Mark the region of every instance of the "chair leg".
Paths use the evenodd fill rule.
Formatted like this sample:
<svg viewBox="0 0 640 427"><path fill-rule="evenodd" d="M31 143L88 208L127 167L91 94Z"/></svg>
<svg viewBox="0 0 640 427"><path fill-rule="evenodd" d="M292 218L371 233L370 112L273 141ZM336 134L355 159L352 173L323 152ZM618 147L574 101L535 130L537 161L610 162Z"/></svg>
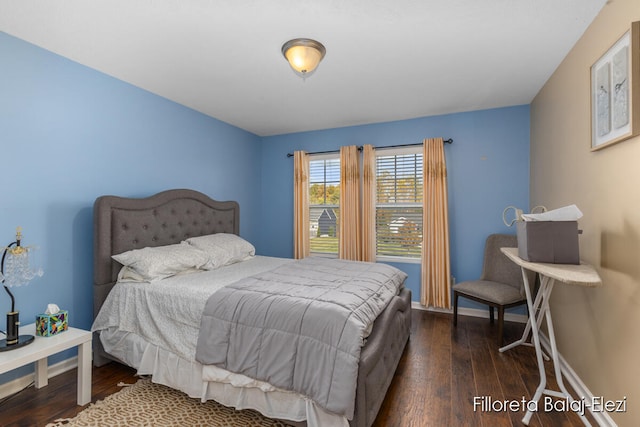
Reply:
<svg viewBox="0 0 640 427"><path fill-rule="evenodd" d="M454 310L453 323L454 327L457 326L457 321L458 303L458 293L454 291Z"/></svg>
<svg viewBox="0 0 640 427"><path fill-rule="evenodd" d="M493 324L494 322L494 308L493 306L489 306L490 319L490 323Z"/></svg>
<svg viewBox="0 0 640 427"><path fill-rule="evenodd" d="M498 347L502 347L503 339L504 314L504 307L499 305L498 310Z"/></svg>

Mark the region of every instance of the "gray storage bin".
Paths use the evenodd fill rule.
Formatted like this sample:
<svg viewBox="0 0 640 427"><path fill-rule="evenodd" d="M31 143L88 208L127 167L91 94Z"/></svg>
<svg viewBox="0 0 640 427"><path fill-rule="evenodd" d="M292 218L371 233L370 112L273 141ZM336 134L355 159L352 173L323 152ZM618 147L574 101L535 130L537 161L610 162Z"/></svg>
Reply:
<svg viewBox="0 0 640 427"><path fill-rule="evenodd" d="M580 264L578 236L580 232L578 229L577 221L517 221L517 230L518 253L521 258L528 261L535 262L565 264Z"/></svg>

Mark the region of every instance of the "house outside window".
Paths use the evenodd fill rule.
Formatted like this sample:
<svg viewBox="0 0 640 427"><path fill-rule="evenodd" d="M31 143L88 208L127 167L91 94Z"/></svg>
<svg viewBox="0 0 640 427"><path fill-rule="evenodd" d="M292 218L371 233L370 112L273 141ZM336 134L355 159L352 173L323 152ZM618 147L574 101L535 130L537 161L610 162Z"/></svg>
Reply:
<svg viewBox="0 0 640 427"><path fill-rule="evenodd" d="M339 154L328 154L326 155L314 155L310 158L309 167L310 176L309 183L309 205L310 213L309 217L310 247L311 253L315 255L338 256L339 214L340 182L340 163Z"/></svg>
<svg viewBox="0 0 640 427"><path fill-rule="evenodd" d="M377 149L376 154L376 254L378 260L410 262L418 262L421 256L423 234L422 214L423 188L423 161L422 146L388 149Z"/></svg>

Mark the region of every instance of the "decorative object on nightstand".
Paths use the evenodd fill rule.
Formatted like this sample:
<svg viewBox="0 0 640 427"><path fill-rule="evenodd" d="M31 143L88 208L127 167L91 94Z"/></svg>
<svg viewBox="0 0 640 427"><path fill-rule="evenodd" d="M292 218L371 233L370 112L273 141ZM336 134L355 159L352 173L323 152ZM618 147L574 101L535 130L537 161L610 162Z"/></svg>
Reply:
<svg viewBox="0 0 640 427"><path fill-rule="evenodd" d="M36 317L36 335L39 336L48 337L56 335L67 330L68 328L68 310L62 310L55 304L48 304L47 308L43 314L38 314Z"/></svg>
<svg viewBox="0 0 640 427"><path fill-rule="evenodd" d="M43 273L42 269L32 269L29 265L29 252L34 249L30 247L21 246L22 233L21 235L21 227L17 227L16 234L16 240L7 246L4 251L0 265L0 280L3 284L4 288L11 299L11 311L7 313L7 323L6 338L0 341L0 352L17 349L31 343L34 339L34 335L19 335L19 313L15 308L15 298L9 287L27 285L35 277L41 277Z"/></svg>

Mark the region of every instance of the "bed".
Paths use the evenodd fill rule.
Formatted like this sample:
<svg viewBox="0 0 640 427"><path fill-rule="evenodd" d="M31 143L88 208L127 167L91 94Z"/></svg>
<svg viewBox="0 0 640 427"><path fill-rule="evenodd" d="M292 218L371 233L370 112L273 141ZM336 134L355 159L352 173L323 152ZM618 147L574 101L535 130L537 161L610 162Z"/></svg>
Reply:
<svg viewBox="0 0 640 427"><path fill-rule="evenodd" d="M216 400L228 406L255 409L270 417L282 419L296 425L347 425L361 427L372 425L383 401L409 337L411 297L410 291L402 285L375 320L359 353L352 417L338 415L300 394L272 386L268 381L255 381L191 359L191 353L183 354L181 348L143 337L134 331L103 327L94 328L94 365L100 366L113 360L132 366L141 374L151 374L153 381L181 390L193 397ZM180 189L165 191L147 198L128 198L113 196L99 196L94 205L94 319L113 318L114 312L123 311L122 304L129 301L128 294L121 294L121 283L113 291L123 266L111 256L138 249L178 244L187 239L218 234L223 235L239 235L239 204L231 201L216 201L197 191ZM207 273L233 282L238 275L260 274L281 266L288 268L290 260L256 256L245 262L238 263ZM200 310L198 304L181 302L172 290L173 293L165 303ZM180 279L171 277L159 282L170 290L171 281ZM160 316L163 322L170 321L171 315ZM187 282L200 273L185 275ZM137 311L129 306L126 311Z"/></svg>

